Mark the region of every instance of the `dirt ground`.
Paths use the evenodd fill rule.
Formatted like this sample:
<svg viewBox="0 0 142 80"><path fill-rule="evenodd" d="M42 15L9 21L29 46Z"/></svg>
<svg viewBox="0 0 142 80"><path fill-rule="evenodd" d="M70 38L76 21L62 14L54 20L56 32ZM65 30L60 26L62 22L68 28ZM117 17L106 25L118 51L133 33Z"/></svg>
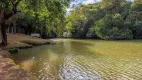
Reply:
<svg viewBox="0 0 142 80"><path fill-rule="evenodd" d="M0 48L3 49L16 48L26 48L39 45L48 44L55 43L50 40L47 40L39 38L28 36L30 35L18 34L8 34L8 45L6 46L2 46L1 44Z"/></svg>

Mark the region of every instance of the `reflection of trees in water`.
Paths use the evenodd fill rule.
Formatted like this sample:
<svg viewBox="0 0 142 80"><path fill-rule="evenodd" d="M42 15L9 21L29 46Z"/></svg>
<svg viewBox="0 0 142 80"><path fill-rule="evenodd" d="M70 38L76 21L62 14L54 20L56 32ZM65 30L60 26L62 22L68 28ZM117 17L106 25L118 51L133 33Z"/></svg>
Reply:
<svg viewBox="0 0 142 80"><path fill-rule="evenodd" d="M42 49L42 51L41 51L39 56L38 56L40 60L41 61L37 61L39 62L35 64L38 64L38 67L37 68L39 69L37 73L36 71L39 80L45 79L50 80L57 80L59 78L58 73L59 75L58 71L59 69L60 59L59 54L58 54L54 52L56 50L52 50L52 47L54 46L43 46Z"/></svg>
<svg viewBox="0 0 142 80"><path fill-rule="evenodd" d="M25 56L20 55L25 58L23 59L17 58L21 60L21 64L26 68L30 70L30 72L38 77L39 80L43 79L52 80L65 80L63 79L72 80L82 80L80 79L87 80L95 80L93 79L101 80L101 78L105 79L120 80L124 79L128 80L132 80L133 78L137 80L139 80L141 77L142 72L141 71L142 65L139 65L142 63L141 60L141 44L133 43L116 42L106 41L99 41L101 42L94 41L94 44L91 42L87 40L82 41L82 40L77 41L79 40L62 39L64 40L60 40L60 42L55 45L36 47L31 49L25 50L26 54L22 54ZM31 60L31 59L34 55L35 59ZM98 52L97 54L95 51L96 49ZM91 55L91 51L93 51L92 53ZM39 48L41 49L36 49ZM22 61L25 60L27 61Z"/></svg>
<svg viewBox="0 0 142 80"><path fill-rule="evenodd" d="M82 61L80 60L85 58L81 56L80 53L80 49L84 49L84 48L86 44L83 45L82 43L71 41L73 40L67 40L63 42L64 52L63 60L62 62L62 66L60 67L60 71L59 73L61 80L67 79L68 80L87 80L91 79L92 80L94 79L101 80L99 74L95 71L92 72L92 71L87 68L84 68L86 67L82 65Z"/></svg>

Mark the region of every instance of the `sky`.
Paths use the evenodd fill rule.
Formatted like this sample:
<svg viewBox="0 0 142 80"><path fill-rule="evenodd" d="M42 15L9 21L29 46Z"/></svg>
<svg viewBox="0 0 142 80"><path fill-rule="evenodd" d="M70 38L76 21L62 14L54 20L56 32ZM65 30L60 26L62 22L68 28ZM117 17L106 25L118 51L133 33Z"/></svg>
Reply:
<svg viewBox="0 0 142 80"><path fill-rule="evenodd" d="M83 0L82 4L91 4L99 1L100 0Z"/></svg>
<svg viewBox="0 0 142 80"><path fill-rule="evenodd" d="M71 2L70 6L74 7L75 6L82 4L86 4L87 5L88 4L92 4L100 0L73 0L75 1Z"/></svg>
<svg viewBox="0 0 142 80"><path fill-rule="evenodd" d="M87 5L88 4L92 4L101 0L73 0L75 1L71 2L70 6L67 10L67 14L71 12L69 11L71 11L78 6L82 4Z"/></svg>

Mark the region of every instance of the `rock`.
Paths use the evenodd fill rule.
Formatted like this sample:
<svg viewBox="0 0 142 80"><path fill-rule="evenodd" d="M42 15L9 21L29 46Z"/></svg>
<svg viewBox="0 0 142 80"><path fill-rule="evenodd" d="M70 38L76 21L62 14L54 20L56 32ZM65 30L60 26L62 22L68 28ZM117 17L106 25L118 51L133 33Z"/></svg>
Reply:
<svg viewBox="0 0 142 80"><path fill-rule="evenodd" d="M18 49L15 48L7 50L11 53L18 53L20 51Z"/></svg>
<svg viewBox="0 0 142 80"><path fill-rule="evenodd" d="M5 58L9 58L10 57L10 53L9 52L5 50L1 50L0 52L0 56L4 57Z"/></svg>

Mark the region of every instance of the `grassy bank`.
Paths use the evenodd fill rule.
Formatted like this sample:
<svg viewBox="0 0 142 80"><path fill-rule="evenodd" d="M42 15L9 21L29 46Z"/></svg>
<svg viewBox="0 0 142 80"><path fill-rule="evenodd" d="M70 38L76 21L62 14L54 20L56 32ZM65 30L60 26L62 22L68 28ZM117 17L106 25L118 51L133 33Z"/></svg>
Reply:
<svg viewBox="0 0 142 80"><path fill-rule="evenodd" d="M22 48L29 48L35 46L47 44L53 44L54 42L50 40L40 39L42 38L37 38L22 34L8 34L8 45L6 46L2 46L1 44L0 48L3 49L19 48L21 49Z"/></svg>

